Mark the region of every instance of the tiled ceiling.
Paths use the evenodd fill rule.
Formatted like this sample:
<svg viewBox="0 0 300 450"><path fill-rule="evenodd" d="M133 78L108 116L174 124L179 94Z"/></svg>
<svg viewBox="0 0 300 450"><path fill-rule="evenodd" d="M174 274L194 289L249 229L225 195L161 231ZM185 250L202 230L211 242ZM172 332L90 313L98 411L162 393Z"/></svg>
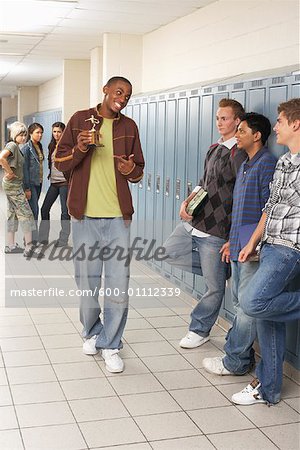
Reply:
<svg viewBox="0 0 300 450"><path fill-rule="evenodd" d="M90 55L90 50L102 45L103 33L120 33L143 34L150 32L217 0L48 0L0 0L0 96L10 95L16 92L17 86L34 86L46 82L62 73L62 63L64 59L88 59Z"/></svg>

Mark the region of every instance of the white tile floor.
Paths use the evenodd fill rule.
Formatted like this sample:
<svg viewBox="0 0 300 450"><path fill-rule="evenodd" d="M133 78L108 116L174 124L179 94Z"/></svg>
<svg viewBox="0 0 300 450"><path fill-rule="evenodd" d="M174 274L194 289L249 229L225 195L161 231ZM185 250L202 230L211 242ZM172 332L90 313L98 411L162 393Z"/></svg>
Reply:
<svg viewBox="0 0 300 450"><path fill-rule="evenodd" d="M5 203L0 192L0 215L1 219L0 258L1 277L0 298L0 449L52 450L114 449L122 450L247 449L251 450L272 449L299 450L300 398L299 385L285 378L282 401L276 406L269 408L264 405L237 407L230 402L231 395L251 380L251 374L244 377L218 377L206 373L202 367L202 359L207 356L220 355L225 333L219 326L214 326L210 342L195 350L186 350L178 348L178 341L186 332L193 300L183 293L180 297L132 297L122 353L125 363L125 372L119 375L106 372L102 358L98 355L91 357L82 354L81 326L78 317L77 298L38 297L17 299L15 308L7 307L8 299L5 295L4 278L6 274L6 290L55 287L67 290L74 287L72 263L55 261L25 262L22 255L3 256L4 240ZM148 286L164 287L172 285L144 265L133 262L131 283L134 288Z"/></svg>

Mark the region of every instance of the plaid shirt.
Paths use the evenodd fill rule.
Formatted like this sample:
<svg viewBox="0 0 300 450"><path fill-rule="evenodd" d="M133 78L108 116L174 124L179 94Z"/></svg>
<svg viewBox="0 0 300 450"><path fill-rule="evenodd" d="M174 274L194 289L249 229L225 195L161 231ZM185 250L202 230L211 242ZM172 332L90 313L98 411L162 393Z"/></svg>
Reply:
<svg viewBox="0 0 300 450"><path fill-rule="evenodd" d="M294 154L288 152L281 157L278 161L276 167L273 180L271 183L269 199L263 211L267 214L267 220L264 235L262 241L269 239L276 239L277 244L287 245L292 242L300 251L300 153Z"/></svg>

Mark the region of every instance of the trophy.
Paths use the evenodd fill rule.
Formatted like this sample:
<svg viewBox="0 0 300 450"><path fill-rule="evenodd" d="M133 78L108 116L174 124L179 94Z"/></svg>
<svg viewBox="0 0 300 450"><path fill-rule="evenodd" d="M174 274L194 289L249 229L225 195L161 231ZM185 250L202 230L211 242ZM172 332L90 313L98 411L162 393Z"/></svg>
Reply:
<svg viewBox="0 0 300 450"><path fill-rule="evenodd" d="M105 145L101 144L100 139L101 138L100 131L98 131L95 129L95 125L97 125L101 122L99 120L94 117L94 115L91 115L91 117L85 120L86 122L90 121L92 125L92 127L90 130L92 133L92 140L91 145L95 145L98 147L102 147Z"/></svg>

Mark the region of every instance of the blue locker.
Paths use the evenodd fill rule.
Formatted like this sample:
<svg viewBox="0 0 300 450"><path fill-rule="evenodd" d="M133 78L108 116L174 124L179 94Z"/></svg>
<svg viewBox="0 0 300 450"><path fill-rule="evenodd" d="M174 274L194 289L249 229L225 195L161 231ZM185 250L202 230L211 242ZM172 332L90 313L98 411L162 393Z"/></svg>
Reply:
<svg viewBox="0 0 300 450"><path fill-rule="evenodd" d="M139 204L139 183L133 183L135 184L131 184L131 190L133 202L134 209L135 213L133 217L133 221L131 231L131 240L133 241L135 237L137 237L139 233L138 226L138 213L140 205ZM132 116L131 116L139 128L140 120L140 104L134 104L133 107L132 112Z"/></svg>
<svg viewBox="0 0 300 450"><path fill-rule="evenodd" d="M255 112L263 114L265 114L266 94L266 89L264 88L259 88L257 89L250 89L248 92L247 111L250 112ZM254 81L252 85L255 85Z"/></svg>
<svg viewBox="0 0 300 450"><path fill-rule="evenodd" d="M232 91L230 95L229 93L229 98L231 98L241 103L245 110L247 110L246 105L246 92L244 91ZM243 84L242 82L241 84Z"/></svg>
<svg viewBox="0 0 300 450"><path fill-rule="evenodd" d="M155 191L154 228L154 236L156 240L156 248L163 245L163 211L164 189L164 176L163 176L165 153L165 137L166 115L166 101L159 101L157 107L157 134L155 154ZM161 268L162 266L162 261L152 261L155 265Z"/></svg>
<svg viewBox="0 0 300 450"><path fill-rule="evenodd" d="M199 154L200 158L198 165L199 170L198 175L199 181L203 174L205 157L210 146L212 144L213 128L215 120L214 111L214 99L212 94L210 95L204 95L201 100L200 132ZM203 278L199 276L195 276L194 291L195 289L195 296L200 298L204 292L206 288Z"/></svg>
<svg viewBox="0 0 300 450"><path fill-rule="evenodd" d="M163 172L164 183L163 190L163 243L172 232L175 226L175 221L177 221L177 212L174 207L175 189L174 181L175 177L175 155L176 133L176 121L177 103L175 99L169 99L166 103L166 121L165 134L166 132L165 141L165 154ZM172 267L167 263L163 262L162 266L165 273L169 276L172 272Z"/></svg>
<svg viewBox="0 0 300 450"><path fill-rule="evenodd" d="M175 206L174 204L175 211L174 211L178 218L177 224L179 220L179 212L182 201L187 197L186 178L186 150L187 128L187 114L188 98L178 98L177 123L177 135L175 159L175 176L174 180L175 186ZM183 275L182 271L174 267L173 272L174 277L181 280ZM179 94L183 96L183 92Z"/></svg>
<svg viewBox="0 0 300 450"><path fill-rule="evenodd" d="M187 143L187 151L186 184L187 194L189 195L198 183L199 163L201 159L199 152L200 119L200 98L198 95L189 98L188 130ZM183 278L185 283L188 289L192 292L194 288L194 281L195 275L188 272L183 272Z"/></svg>
<svg viewBox="0 0 300 450"><path fill-rule="evenodd" d="M145 237L148 241L148 245L154 237L154 211L155 189L155 159L156 139L157 125L156 121L157 103L155 102L150 102L148 105L147 142L147 168L145 172L146 176L146 206Z"/></svg>
<svg viewBox="0 0 300 450"><path fill-rule="evenodd" d="M142 146L145 162L144 176L142 180L138 184L138 203L139 207L137 211L136 218L138 222L137 226L138 232L139 237L144 238L145 236L145 222L146 214L145 216L146 206L146 187L147 169L148 163L147 140L147 132L148 110L148 103L142 103L140 107L140 124L139 128L141 145Z"/></svg>

